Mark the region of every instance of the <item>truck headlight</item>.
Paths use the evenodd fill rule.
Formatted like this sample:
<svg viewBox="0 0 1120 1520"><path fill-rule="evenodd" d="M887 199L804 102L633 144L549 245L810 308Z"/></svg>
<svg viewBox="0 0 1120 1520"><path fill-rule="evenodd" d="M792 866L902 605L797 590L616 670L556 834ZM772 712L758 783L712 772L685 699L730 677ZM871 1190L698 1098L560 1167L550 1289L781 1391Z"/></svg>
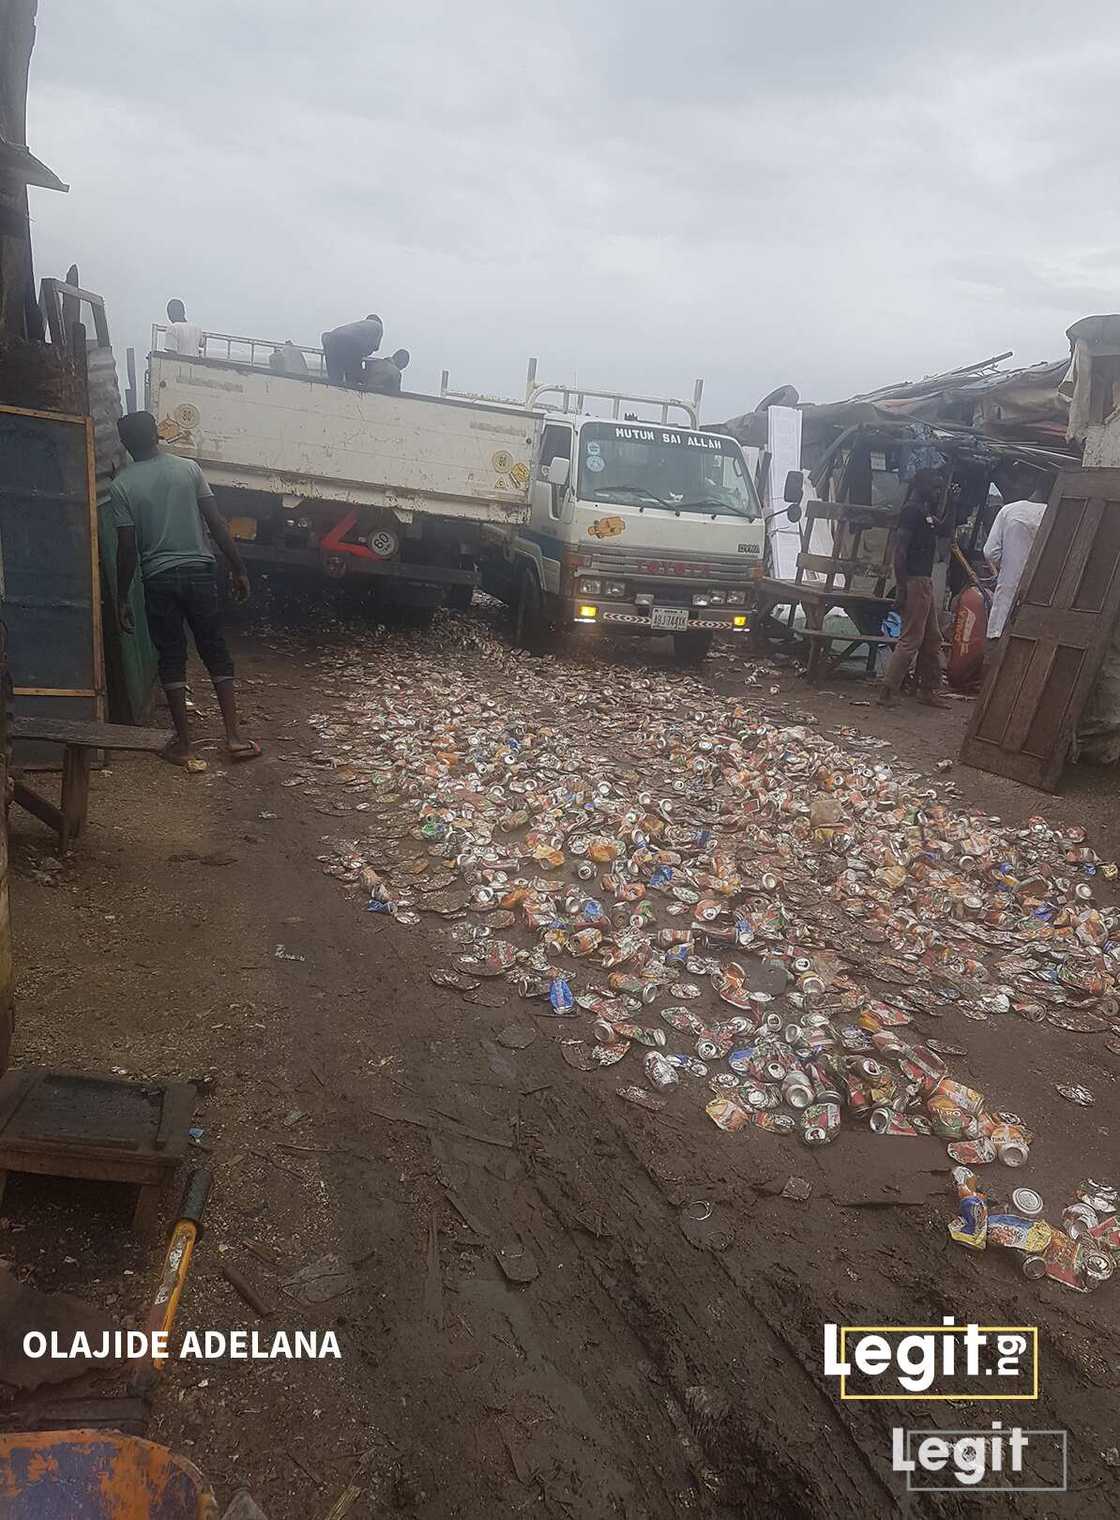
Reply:
<svg viewBox="0 0 1120 1520"><path fill-rule="evenodd" d="M612 597L624 598L626 594L626 583L619 581L607 581L605 584L605 595Z"/></svg>
<svg viewBox="0 0 1120 1520"><path fill-rule="evenodd" d="M598 579L582 579L579 584L579 594L583 596L597 596L601 594L602 590L602 582Z"/></svg>
<svg viewBox="0 0 1120 1520"><path fill-rule="evenodd" d="M726 596L726 604L732 606L743 605L745 602L745 592L739 591L729 591Z"/></svg>
<svg viewBox="0 0 1120 1520"><path fill-rule="evenodd" d="M725 604L726 599L724 593L716 591L709 593L709 604L713 606L721 606Z"/></svg>
<svg viewBox="0 0 1120 1520"><path fill-rule="evenodd" d="M640 593L635 596L634 601L637 606L648 607L653 607L655 599L653 593Z"/></svg>
<svg viewBox="0 0 1120 1520"><path fill-rule="evenodd" d="M692 605L696 607L705 607L709 605L709 599L706 593L697 593L692 596Z"/></svg>

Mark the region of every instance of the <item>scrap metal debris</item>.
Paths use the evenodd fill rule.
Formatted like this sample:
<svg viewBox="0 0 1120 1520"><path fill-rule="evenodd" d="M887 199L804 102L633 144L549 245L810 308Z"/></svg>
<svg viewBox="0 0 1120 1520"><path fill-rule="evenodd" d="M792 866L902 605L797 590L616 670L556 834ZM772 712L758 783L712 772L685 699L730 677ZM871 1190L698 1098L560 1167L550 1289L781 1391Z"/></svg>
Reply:
<svg viewBox="0 0 1120 1520"><path fill-rule="evenodd" d="M1120 1191L1115 1186L1090 1179L1078 1184L1073 1200L1063 1209L1061 1229L1042 1218L1044 1200L1031 1189L1016 1189L1009 1205L990 1201L973 1171L962 1165L952 1173L957 1190L959 1213L948 1225L949 1238L973 1250L984 1251L990 1244L1019 1252L1023 1275L1031 1279L1046 1278L1081 1292L1090 1292L1114 1276L1120 1261Z"/></svg>
<svg viewBox="0 0 1120 1520"><path fill-rule="evenodd" d="M842 1120L867 1123L879 1136L939 1135L971 1157L1021 1165L1032 1140L1022 1121L950 1075L943 1059L961 1047L923 1039L921 1022L957 1016L980 1022L1022 1019L1079 1034L1120 1034L1120 914L1095 900L1094 880L1118 874L1087 845L1084 831L1033 818L1020 828L955 804L920 775L885 760L887 743L848 727L833 735L713 691L689 676L637 667L588 667L511 651L479 623L455 624L431 638L393 647L392 658L336 664L339 702L310 720L318 754L288 780L341 816L363 809L351 838L319 858L325 872L366 893L401 924L419 901L441 901L458 974L503 979L537 1012L577 1022L562 1051L569 1064L588 1072L626 1057L633 1044L659 1047L628 1058L636 1081L615 1091L652 1109L693 1101L727 1132L760 1128L821 1145L836 1139Z"/></svg>

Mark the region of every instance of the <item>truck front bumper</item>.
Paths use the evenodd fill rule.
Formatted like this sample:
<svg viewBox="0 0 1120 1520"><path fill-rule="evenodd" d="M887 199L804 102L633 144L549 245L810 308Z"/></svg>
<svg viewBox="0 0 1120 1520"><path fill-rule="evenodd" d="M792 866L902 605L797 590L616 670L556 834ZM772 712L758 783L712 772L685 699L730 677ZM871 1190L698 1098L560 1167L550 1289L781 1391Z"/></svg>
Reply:
<svg viewBox="0 0 1120 1520"><path fill-rule="evenodd" d="M675 632L718 632L740 634L747 632L749 620L748 609L742 605L730 607L690 607L686 609L673 609L687 612L687 623L678 628L654 627L651 621L652 608L626 602L615 602L599 598L590 597L583 599L573 599L569 605L568 620L584 626L604 626L620 632L660 637L668 636ZM594 608L594 615L584 614L581 610Z"/></svg>

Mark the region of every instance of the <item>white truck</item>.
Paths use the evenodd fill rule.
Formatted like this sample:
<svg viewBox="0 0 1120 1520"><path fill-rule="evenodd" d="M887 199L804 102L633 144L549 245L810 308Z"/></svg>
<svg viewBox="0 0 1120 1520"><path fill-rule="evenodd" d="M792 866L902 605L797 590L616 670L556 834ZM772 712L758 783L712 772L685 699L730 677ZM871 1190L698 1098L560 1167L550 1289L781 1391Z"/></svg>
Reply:
<svg viewBox="0 0 1120 1520"><path fill-rule="evenodd" d="M540 446L533 466L528 519L523 525L483 531L489 549L482 562L482 586L514 607L518 642L538 646L552 630L572 626L640 636L671 635L680 658L702 659L717 632L744 633L748 626L751 583L765 556L765 525L757 490L737 440L698 427L699 384L693 403L534 383L532 363L525 404L536 411L550 393L559 396L560 408L546 410ZM591 400L610 403L610 418L585 413L585 404ZM660 412L660 420L641 420L631 406ZM670 420L673 412L683 415L684 426Z"/></svg>
<svg viewBox="0 0 1120 1520"><path fill-rule="evenodd" d="M205 332L201 356L169 352L162 346L166 328L156 326L148 363L147 398L165 447L199 461L248 565L274 574L360 580L380 601L426 612L446 602L465 608L477 583L483 526L503 531L527 518L529 487L543 426L542 417L528 409L413 394L377 395L326 381L320 350L300 349L307 374L280 373L268 363L280 344Z"/></svg>
<svg viewBox="0 0 1120 1520"><path fill-rule="evenodd" d="M284 374L269 366L280 344L207 332L200 357L166 352L161 327L154 328L146 394L166 446L199 460L246 560L270 571L364 578L381 598L419 609L467 605L477 583L515 609L517 641L533 648L564 626L645 636L670 634L681 657L702 658L717 631L746 632L752 575L764 558L765 529L755 485L736 440L700 429L693 403L537 384L532 362L523 403L449 392L445 373L441 396L372 394L326 381L319 350L301 349L307 374ZM588 402L609 402L611 417L590 415ZM658 421L639 420L641 411L659 413Z"/></svg>

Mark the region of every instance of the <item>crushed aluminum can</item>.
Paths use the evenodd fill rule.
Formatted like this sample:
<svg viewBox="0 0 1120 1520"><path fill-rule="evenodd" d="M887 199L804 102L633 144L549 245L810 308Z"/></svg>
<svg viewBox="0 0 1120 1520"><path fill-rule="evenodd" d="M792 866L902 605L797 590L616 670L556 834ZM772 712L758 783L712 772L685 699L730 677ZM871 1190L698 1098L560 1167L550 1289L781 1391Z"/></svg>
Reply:
<svg viewBox="0 0 1120 1520"><path fill-rule="evenodd" d="M998 1155L997 1146L989 1139L983 1137L975 1140L956 1141L947 1145L947 1153L953 1161L971 1166L989 1164L996 1161Z"/></svg>
<svg viewBox="0 0 1120 1520"><path fill-rule="evenodd" d="M749 1120L758 1128L774 1133L784 1135L792 1134L796 1128L796 1120L792 1115L779 1111L765 1110L752 1110L748 1115Z"/></svg>
<svg viewBox="0 0 1120 1520"><path fill-rule="evenodd" d="M568 1015L574 1013L574 1006L575 1000L568 980L562 976L555 976L549 985L548 999L553 1012L558 1015Z"/></svg>
<svg viewBox="0 0 1120 1520"><path fill-rule="evenodd" d="M665 1099L643 1088L633 1085L617 1089L617 1095L630 1103L654 1112L659 1112L667 1106Z"/></svg>
<svg viewBox="0 0 1120 1520"><path fill-rule="evenodd" d="M1120 1216L1113 1214L1103 1220L1096 1226L1089 1231L1092 1239L1106 1249L1116 1253L1120 1254Z"/></svg>
<svg viewBox="0 0 1120 1520"><path fill-rule="evenodd" d="M1030 1137L1021 1125L1004 1123L990 1127L988 1137L995 1147L998 1158L1003 1165L1017 1167L1025 1164L1030 1155Z"/></svg>
<svg viewBox="0 0 1120 1520"><path fill-rule="evenodd" d="M1027 1255L1021 1265L1022 1274L1030 1280L1039 1280L1047 1276L1047 1265L1046 1258L1041 1255Z"/></svg>
<svg viewBox="0 0 1120 1520"><path fill-rule="evenodd" d="M699 1035L703 1030L704 1026L699 1016L687 1008L676 1005L670 1005L659 1010L659 1016L671 1027L680 1032L685 1032Z"/></svg>
<svg viewBox="0 0 1120 1520"><path fill-rule="evenodd" d="M984 1097L982 1093L946 1076L941 1078L930 1097L931 1104L936 1099L943 1097L967 1114L978 1114L984 1105Z"/></svg>
<svg viewBox="0 0 1120 1520"><path fill-rule="evenodd" d="M1100 1222L1098 1214L1089 1206L1083 1203L1073 1203L1064 1208L1062 1216L1063 1224L1070 1238L1076 1240L1091 1234L1092 1230L1098 1227Z"/></svg>
<svg viewBox="0 0 1120 1520"><path fill-rule="evenodd" d="M975 1176L969 1168L961 1166L953 1169L952 1177L958 1193L959 1215L949 1223L948 1232L953 1240L972 1249L982 1250L986 1247L988 1213L986 1201L977 1189Z"/></svg>
<svg viewBox="0 0 1120 1520"><path fill-rule="evenodd" d="M781 1103L781 1095L780 1090L768 1087L758 1086L753 1086L744 1089L742 1095L744 1103L754 1110L764 1110L777 1108Z"/></svg>
<svg viewBox="0 0 1120 1520"><path fill-rule="evenodd" d="M463 992L467 992L477 990L481 984L477 979L452 970L441 968L435 968L429 972L430 979L435 985L449 988Z"/></svg>
<svg viewBox="0 0 1120 1520"><path fill-rule="evenodd" d="M879 1107L871 1111L869 1125L872 1132L878 1135L890 1135L913 1136L919 1133L912 1123L902 1115L892 1109Z"/></svg>
<svg viewBox="0 0 1120 1520"><path fill-rule="evenodd" d="M1081 1255L1077 1242L1068 1235L1057 1229L1052 1229L1051 1237L1043 1254L1045 1262L1045 1276L1077 1291L1086 1291L1080 1275Z"/></svg>
<svg viewBox="0 0 1120 1520"><path fill-rule="evenodd" d="M849 1073L845 1079L845 1103L850 1113L857 1114L868 1111L870 1107L870 1102L866 1086L859 1076L854 1073ZM791 1106L797 1106L789 1099Z"/></svg>
<svg viewBox="0 0 1120 1520"><path fill-rule="evenodd" d="M1030 1188L1020 1187L1013 1191L1011 1199L1012 1206L1016 1213L1028 1219L1038 1219L1044 1211L1044 1201L1038 1192Z"/></svg>
<svg viewBox="0 0 1120 1520"><path fill-rule="evenodd" d="M602 1042L592 1047L591 1058L593 1066L601 1068L615 1064L627 1054L631 1046L628 1040L623 1039L615 1042Z"/></svg>
<svg viewBox="0 0 1120 1520"><path fill-rule="evenodd" d="M717 1096L708 1102L705 1111L712 1120L719 1128L728 1132L735 1132L746 1128L750 1121L750 1116L739 1104L727 1097Z"/></svg>
<svg viewBox="0 0 1120 1520"><path fill-rule="evenodd" d="M815 1102L802 1110L801 1119L803 1125L802 1138L805 1143L811 1145L819 1145L831 1143L835 1138L840 1126L840 1110L837 1103L829 1102Z"/></svg>
<svg viewBox="0 0 1120 1520"><path fill-rule="evenodd" d="M647 1078L653 1087L661 1091L671 1090L679 1085L679 1077L676 1068L663 1056L656 1051L650 1051L643 1060L643 1068Z"/></svg>
<svg viewBox="0 0 1120 1520"><path fill-rule="evenodd" d="M676 1054L667 1054L664 1058L670 1065L691 1075L698 1078L704 1078L708 1076L709 1070L708 1066L698 1059L684 1055Z"/></svg>
<svg viewBox="0 0 1120 1520"><path fill-rule="evenodd" d="M1069 1101L1080 1106L1092 1106L1095 1102L1095 1098L1092 1092L1084 1086L1076 1085L1059 1085L1056 1086L1057 1092Z"/></svg>
<svg viewBox="0 0 1120 1520"><path fill-rule="evenodd" d="M1012 1214L988 1213L987 1236L988 1244L1024 1251L1029 1255L1038 1255L1046 1250L1052 1233L1051 1228L1045 1221L1026 1218Z"/></svg>
<svg viewBox="0 0 1120 1520"><path fill-rule="evenodd" d="M1115 1263L1113 1257L1106 1252L1098 1250L1084 1250L1081 1259L1082 1272L1087 1286L1094 1287L1111 1278L1115 1271Z"/></svg>
<svg viewBox="0 0 1120 1520"><path fill-rule="evenodd" d="M782 1081L782 1098L788 1106L796 1110L803 1110L812 1103L814 1095L812 1085L804 1075L797 1071L791 1071L785 1075Z"/></svg>

